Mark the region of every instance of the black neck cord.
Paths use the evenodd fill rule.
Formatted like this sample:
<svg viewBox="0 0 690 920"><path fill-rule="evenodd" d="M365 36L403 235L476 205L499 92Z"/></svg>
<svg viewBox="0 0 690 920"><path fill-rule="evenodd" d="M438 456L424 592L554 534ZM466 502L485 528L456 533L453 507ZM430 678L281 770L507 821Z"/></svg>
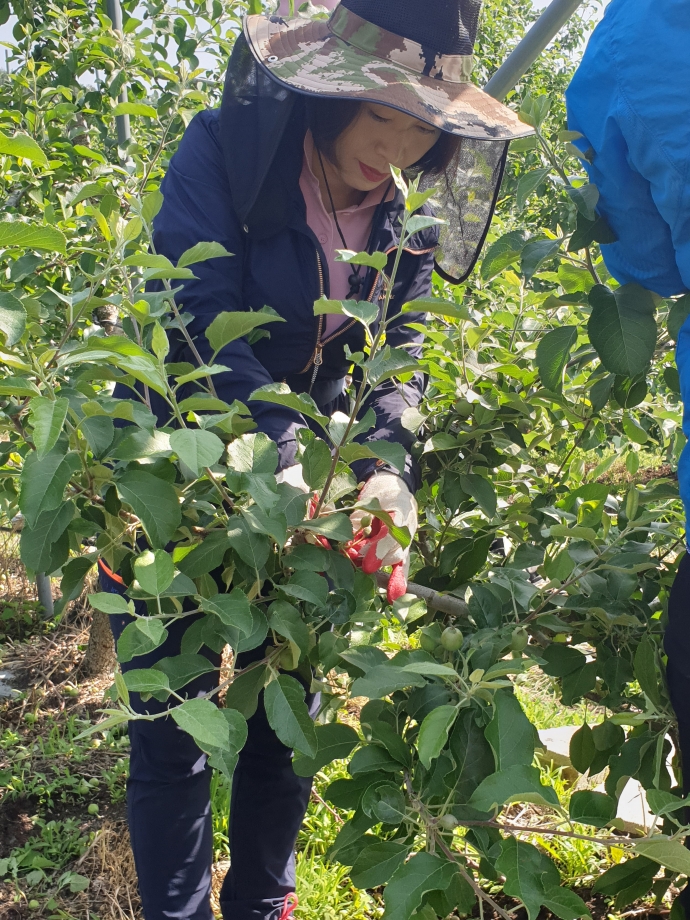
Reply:
<svg viewBox="0 0 690 920"><path fill-rule="evenodd" d="M330 187L319 148L317 147L317 152L328 195L332 215L340 238L344 249L348 250L349 248L339 224ZM357 265L352 273L348 278L348 282L350 286L347 298L348 299L358 296L362 285L364 281L364 277L360 277L361 265ZM390 187L388 182L379 206L383 203ZM367 253L372 243L373 227L367 247Z"/></svg>

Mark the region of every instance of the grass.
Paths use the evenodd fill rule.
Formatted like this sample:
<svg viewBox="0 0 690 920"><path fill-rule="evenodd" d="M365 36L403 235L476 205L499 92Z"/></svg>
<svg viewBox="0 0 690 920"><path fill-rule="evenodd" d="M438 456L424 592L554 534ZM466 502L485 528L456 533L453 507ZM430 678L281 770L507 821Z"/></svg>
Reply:
<svg viewBox="0 0 690 920"><path fill-rule="evenodd" d="M538 669L533 667L528 673L517 676L514 681L515 692L526 715L537 729L547 729L575 725L580 726L586 721L590 724L601 722L604 716L603 710L583 700L573 706L567 707L560 702L557 683Z"/></svg>

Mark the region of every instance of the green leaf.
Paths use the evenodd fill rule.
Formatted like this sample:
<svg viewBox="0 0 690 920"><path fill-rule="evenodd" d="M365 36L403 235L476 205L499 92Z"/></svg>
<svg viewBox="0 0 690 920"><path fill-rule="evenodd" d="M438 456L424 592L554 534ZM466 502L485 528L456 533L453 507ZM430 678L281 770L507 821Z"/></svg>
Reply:
<svg viewBox="0 0 690 920"><path fill-rule="evenodd" d="M355 301L346 300L342 302L342 313L345 315L355 319L367 328L374 324L379 314L379 309L378 305L367 300Z"/></svg>
<svg viewBox="0 0 690 920"><path fill-rule="evenodd" d="M11 137L6 136L4 133L0 132L0 154L13 156L37 163L46 168L49 166L49 162L45 154L35 140L26 134L18 133Z"/></svg>
<svg viewBox="0 0 690 920"><path fill-rule="evenodd" d="M350 263L348 264L362 265L375 268L379 272L383 271L386 267L388 259L387 255L382 252L366 253L368 252L356 252L346 249L336 251L336 261Z"/></svg>
<svg viewBox="0 0 690 920"><path fill-rule="evenodd" d="M151 545L157 548L164 548L172 539L173 535L181 523L181 512L177 494L171 484L147 472L139 470L128 470L116 484L120 499L131 507L135 515L139 518Z"/></svg>
<svg viewBox="0 0 690 920"><path fill-rule="evenodd" d="M472 316L467 306L439 298L430 297L416 300L405 303L402 308L402 313L412 312L417 313L422 312L437 316L442 316L464 321L472 321Z"/></svg>
<svg viewBox="0 0 690 920"><path fill-rule="evenodd" d="M457 869L455 864L442 859L438 856L425 852L414 854L409 861L400 865L387 884L384 895L385 909L382 920L408 920L421 903L425 894L430 891L447 889Z"/></svg>
<svg viewBox="0 0 690 920"><path fill-rule="evenodd" d="M8 377L0 378L0 396L9 395L19 397L32 397L40 394L40 390L32 381L27 378L10 376Z"/></svg>
<svg viewBox="0 0 690 920"><path fill-rule="evenodd" d="M321 516L314 520L304 521L299 525L300 529L309 531L324 536L328 539L338 542L346 542L352 539L353 535L352 525L349 516L339 512Z"/></svg>
<svg viewBox="0 0 690 920"><path fill-rule="evenodd" d="M137 619L125 627L117 643L118 662L127 663L135 657L147 654L160 646L166 639L168 634L160 620L147 617Z"/></svg>
<svg viewBox="0 0 690 920"><path fill-rule="evenodd" d="M634 844L634 851L668 869L686 876L690 875L690 853L679 840L673 840L662 835L656 835L650 839L642 840Z"/></svg>
<svg viewBox="0 0 690 920"><path fill-rule="evenodd" d="M285 601L275 601L270 605L268 619L269 627L279 635L292 641L300 650L302 654L307 654L309 649L309 630L300 613L294 606Z"/></svg>
<svg viewBox="0 0 690 920"><path fill-rule="evenodd" d="M535 740L535 730L514 694L502 689L494 694L494 715L484 733L493 751L497 770L503 770L518 765L530 766L534 758Z"/></svg>
<svg viewBox="0 0 690 920"><path fill-rule="evenodd" d="M634 674L642 690L657 709L661 709L663 705L659 689L662 678L660 669L657 663L655 647L649 638L644 637L639 643L635 652L634 663Z"/></svg>
<svg viewBox="0 0 690 920"><path fill-rule="evenodd" d="M350 875L351 880L355 887L362 889L375 888L387 883L398 868L403 865L409 851L408 846L392 841L386 841L373 844L364 848L358 855L353 865Z"/></svg>
<svg viewBox="0 0 690 920"><path fill-rule="evenodd" d="M221 351L227 344L246 335L258 326L278 321L284 322L283 318L278 316L260 312L246 312L235 311L231 312L223 312L217 315L206 331L206 337L215 353Z"/></svg>
<svg viewBox="0 0 690 920"><path fill-rule="evenodd" d="M271 383L263 386L251 393L249 401L263 401L288 407L317 422L324 430L328 424L328 418L319 412L318 408L312 398L306 393L294 394L286 383Z"/></svg>
<svg viewBox="0 0 690 920"><path fill-rule="evenodd" d="M170 690L167 676L159 670L150 668L143 669L133 669L123 673L123 678L129 692L146 693L150 694Z"/></svg>
<svg viewBox="0 0 690 920"><path fill-rule="evenodd" d="M489 247L482 261L481 276L484 281L490 280L518 260L525 245L525 239L522 231L511 231L502 236Z"/></svg>
<svg viewBox="0 0 690 920"><path fill-rule="evenodd" d="M246 636L250 635L254 628L254 623L249 600L240 588L234 588L230 593L218 594L210 598L202 598L200 602L201 607L206 613L215 615L226 625L234 627Z"/></svg>
<svg viewBox="0 0 690 920"><path fill-rule="evenodd" d="M652 812L657 815L668 815L688 805L687 799L682 799L673 793L656 789L645 789L648 804Z"/></svg>
<svg viewBox="0 0 690 920"><path fill-rule="evenodd" d="M201 429L188 429L176 429L170 436L170 447L187 466L198 476L203 469L213 466L222 456L224 449L224 444L216 435L209 431Z"/></svg>
<svg viewBox="0 0 690 920"><path fill-rule="evenodd" d="M12 247L19 247L24 250L38 249L65 254L67 243L64 234L56 228L50 225L29 224L18 221L2 220L0 224L0 249Z"/></svg>
<svg viewBox="0 0 690 920"><path fill-rule="evenodd" d="M645 372L653 356L657 338L654 301L650 292L635 284L627 284L613 291L603 285L594 285L589 294L589 300L592 310L588 325L590 341L597 351L605 368L613 373L632 378Z"/></svg>
<svg viewBox="0 0 690 920"><path fill-rule="evenodd" d="M329 587L326 578L316 573L308 571L298 571L286 582L279 585L279 590L287 595L310 603L320 608L325 606L328 600Z"/></svg>
<svg viewBox="0 0 690 920"><path fill-rule="evenodd" d="M615 908L620 909L645 894L651 887L654 877L658 871L658 865L653 861L642 856L638 856L613 866L597 878L592 891L609 897L616 896Z"/></svg>
<svg viewBox="0 0 690 920"><path fill-rule="evenodd" d="M234 709L241 713L245 719L251 718L257 710L259 695L264 686L269 670L266 665L252 667L236 676L226 692L225 703L226 709Z"/></svg>
<svg viewBox="0 0 690 920"><path fill-rule="evenodd" d="M177 267L180 268L184 267L211 259L221 257L234 256L228 251L219 242L211 241L209 242L200 242L183 252L177 261Z"/></svg>
<svg viewBox="0 0 690 920"><path fill-rule="evenodd" d="M561 326L546 333L538 343L536 351L536 363L543 385L554 392L560 392L563 385L563 374L571 351L577 340L578 334L577 326Z"/></svg>
<svg viewBox="0 0 690 920"><path fill-rule="evenodd" d="M78 597L83 592L85 576L96 563L96 553L87 553L83 555L73 557L62 567L62 577L60 585L62 596L55 604L55 610L57 614L61 614L67 604Z"/></svg>
<svg viewBox="0 0 690 920"><path fill-rule="evenodd" d="M209 745L206 749L208 754L208 763L209 767L222 773L231 785L239 753L246 743L248 732L246 720L238 711L231 709L224 709L220 711L227 725L229 751Z"/></svg>
<svg viewBox="0 0 690 920"><path fill-rule="evenodd" d="M538 187L544 180L551 171L551 167L544 167L531 170L523 174L518 181L516 196L516 206L519 212L523 210L527 199Z"/></svg>
<svg viewBox="0 0 690 920"><path fill-rule="evenodd" d="M419 660L410 662L402 666L403 671L430 677L443 677L453 679L457 679L458 675L456 671L452 666L443 664L432 660L427 661Z"/></svg>
<svg viewBox="0 0 690 920"><path fill-rule="evenodd" d="M313 776L332 761L347 758L360 740L356 732L351 727L338 723L316 726L317 752L312 758L301 754L296 754L292 763L294 772L299 776Z"/></svg>
<svg viewBox="0 0 690 920"><path fill-rule="evenodd" d="M142 429L132 428L131 432L118 441L110 456L114 459L127 461L151 457L169 456L171 452L170 436L161 430L149 431Z"/></svg>
<svg viewBox="0 0 690 920"><path fill-rule="evenodd" d="M90 594L88 599L92 607L107 614L124 614L130 612L130 602L120 595L107 592L101 592Z"/></svg>
<svg viewBox="0 0 690 920"><path fill-rule="evenodd" d="M667 321L667 327L670 338L677 342L681 328L690 315L690 294L685 294L673 303L669 310Z"/></svg>
<svg viewBox="0 0 690 920"><path fill-rule="evenodd" d="M325 483L332 464L331 452L325 442L315 438L307 445L302 458L302 471L305 482L314 490L320 490Z"/></svg>
<svg viewBox="0 0 690 920"><path fill-rule="evenodd" d="M152 596L160 596L172 583L174 576L174 566L171 557L162 548L154 551L146 550L135 561L133 566L135 576L141 588Z"/></svg>
<svg viewBox="0 0 690 920"><path fill-rule="evenodd" d="M304 701L305 695L304 687L296 680L288 675L283 674L268 684L264 691L264 700L268 722L276 733L280 741L288 747L302 754L312 757L316 756L318 749L318 743L314 725Z"/></svg>
<svg viewBox="0 0 690 920"><path fill-rule="evenodd" d="M405 227L406 231L405 243L414 234L433 226L441 225L447 223L443 219L420 214L409 218Z"/></svg>
<svg viewBox="0 0 690 920"><path fill-rule="evenodd" d="M178 562L178 569L190 578L194 579L211 572L222 564L225 554L230 547L226 532L222 531L213 531L204 538L203 542L198 544Z"/></svg>
<svg viewBox="0 0 690 920"><path fill-rule="evenodd" d="M246 434L232 442L228 447L228 464L234 471L239 472L274 474L278 465L278 450L276 445L264 432Z"/></svg>
<svg viewBox="0 0 690 920"><path fill-rule="evenodd" d="M263 534L255 533L244 518L233 517L227 531L227 536L231 546L243 562L257 570L261 569L266 564L271 551L271 545L267 537Z"/></svg>
<svg viewBox="0 0 690 920"><path fill-rule="evenodd" d="M156 109L149 105L143 103L131 102L119 102L113 109L111 114L114 116L127 115L142 116L157 119L158 115Z"/></svg>
<svg viewBox="0 0 690 920"><path fill-rule="evenodd" d="M152 667L165 675L170 689L176 691L185 687L192 681L204 674L218 669L209 659L200 654L187 653L164 658L156 662Z"/></svg>
<svg viewBox="0 0 690 920"><path fill-rule="evenodd" d="M537 239L528 241L521 253L521 271L526 280L530 280L538 270L542 263L555 255L560 248L562 240Z"/></svg>
<svg viewBox="0 0 690 920"><path fill-rule="evenodd" d="M518 898L524 903L529 920L535 920L541 906L544 902L545 890L557 888L560 879L559 872L551 860L541 851L531 844L513 838L503 839L501 846L501 854L495 863L497 871L505 875L504 891L507 895Z"/></svg>
<svg viewBox="0 0 690 920"><path fill-rule="evenodd" d="M193 737L200 747L209 746L223 750L231 750L228 721L214 703L207 699L189 699L180 705L170 708L170 715L181 728Z"/></svg>
<svg viewBox="0 0 690 920"><path fill-rule="evenodd" d="M19 299L9 292L0 292L0 330L5 336L5 343L7 347L12 347L20 340L25 331L27 315L24 307Z"/></svg>
<svg viewBox="0 0 690 920"><path fill-rule="evenodd" d="M558 806L558 799L554 790L541 784L539 771L533 767L520 764L505 769L488 776L482 781L470 798L469 804L479 811L486 812L502 805L514 802L525 802L554 807Z"/></svg>
<svg viewBox="0 0 690 920"><path fill-rule="evenodd" d="M36 397L30 401L30 407L34 429L33 438L39 460L42 460L55 445L62 431L69 406L69 401L64 397L54 400L44 397Z"/></svg>
<svg viewBox="0 0 690 920"><path fill-rule="evenodd" d="M422 676L389 662L385 664L377 665L368 670L365 676L356 679L352 688L352 696L362 696L372 699L382 698L397 690L404 689L411 686L420 687L425 686L426 682Z"/></svg>
<svg viewBox="0 0 690 920"><path fill-rule="evenodd" d="M543 898L543 903L545 907L562 920L576 920L580 918L591 917L590 912L582 898L573 891L567 888L559 886L555 886L545 891Z"/></svg>
<svg viewBox="0 0 690 920"><path fill-rule="evenodd" d="M386 380L420 370L420 364L403 349L386 346L371 360L369 367L369 381L372 386L377 386Z"/></svg>
<svg viewBox="0 0 690 920"><path fill-rule="evenodd" d="M405 471L407 454L405 448L401 444L391 441L381 439L375 440L367 441L365 446L370 450L373 455L398 470L402 475Z"/></svg>
<svg viewBox="0 0 690 920"><path fill-rule="evenodd" d="M469 473L471 474L460 475L459 479L461 487L465 493L471 496L489 518L493 518L497 510L497 497L493 484L483 477L478 474Z"/></svg>
<svg viewBox="0 0 690 920"><path fill-rule="evenodd" d="M57 447L41 458L34 452L30 453L24 464L21 475L21 489L19 499L19 506L29 526L34 527L41 512L55 509L62 503L64 491L71 477L81 466L79 455L73 452L66 454Z"/></svg>
<svg viewBox="0 0 690 920"><path fill-rule="evenodd" d="M567 192L579 211L588 221L596 221L596 208L599 198L599 190L595 184L587 183L577 188L572 186L568 187Z"/></svg>
<svg viewBox="0 0 690 920"><path fill-rule="evenodd" d="M20 541L20 553L22 561L26 567L35 572L50 572L54 568L52 564L53 546L62 535L74 516L75 506L73 501L62 503L58 508L43 512L39 515L34 527L25 526L22 530Z"/></svg>
<svg viewBox="0 0 690 920"><path fill-rule="evenodd" d="M572 235L567 247L568 252L577 252L588 246L593 242L597 242L606 244L614 242L618 239L603 216L599 216L594 220L588 220L582 213L578 211L575 231Z"/></svg>
<svg viewBox="0 0 690 920"><path fill-rule="evenodd" d="M257 504L252 507L242 511L243 516L252 531L258 534L265 534L271 537L282 549L287 541L287 519L285 515L272 510L268 513L261 509Z"/></svg>
<svg viewBox="0 0 690 920"><path fill-rule="evenodd" d="M590 825L599 828L603 827L607 824L616 816L617 804L615 799L603 793L587 790L574 792L571 798L569 808L569 814L572 821Z"/></svg>
<svg viewBox="0 0 690 920"><path fill-rule="evenodd" d="M591 729L586 722L573 735L570 740L569 753L570 759L572 764L578 772L583 774L588 770L594 759L596 754L596 749L594 737Z"/></svg>
<svg viewBox="0 0 690 920"><path fill-rule="evenodd" d="M458 712L457 706L452 705L442 705L432 710L422 721L417 742L419 758L426 768L430 769L431 761L437 758L447 743L449 731L453 724Z"/></svg>
<svg viewBox="0 0 690 920"><path fill-rule="evenodd" d="M113 441L115 430L113 420L106 416L93 416L82 419L79 424L79 428L93 453L97 457L101 456L108 448Z"/></svg>

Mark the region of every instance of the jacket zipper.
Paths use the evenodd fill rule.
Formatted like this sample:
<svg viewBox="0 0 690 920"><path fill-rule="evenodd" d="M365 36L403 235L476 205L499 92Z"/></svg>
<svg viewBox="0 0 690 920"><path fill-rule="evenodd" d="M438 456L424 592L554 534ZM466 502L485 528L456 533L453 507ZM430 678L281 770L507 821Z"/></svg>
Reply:
<svg viewBox="0 0 690 920"><path fill-rule="evenodd" d="M308 392L310 395L323 360L322 352L325 346L350 329L356 324L357 320L353 319L343 325L335 332L322 341L321 337L324 323L324 317L322 313L319 317L316 342L313 354L305 367L300 373L305 373L313 366L313 371ZM323 272L320 257L317 251L316 255L320 289L320 296L324 296ZM381 272L377 271L366 300L370 302L379 280ZM436 246L423 250L412 250L405 247L404 251L413 255L423 255L435 250ZM396 250L397 245L384 252L387 256Z"/></svg>

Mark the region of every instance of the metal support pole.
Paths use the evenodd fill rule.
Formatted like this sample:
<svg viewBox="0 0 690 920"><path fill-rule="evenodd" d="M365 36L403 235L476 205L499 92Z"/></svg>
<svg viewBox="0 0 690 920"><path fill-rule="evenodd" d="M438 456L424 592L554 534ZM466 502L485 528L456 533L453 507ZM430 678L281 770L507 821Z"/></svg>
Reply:
<svg viewBox="0 0 690 920"><path fill-rule="evenodd" d="M52 594L50 578L44 573L36 573L36 584L39 604L43 607L43 617L50 620L54 615L53 599Z"/></svg>
<svg viewBox="0 0 690 920"><path fill-rule="evenodd" d="M125 114L116 116L116 122L118 141L118 146L123 149L127 148L131 140L130 125L129 115ZM120 4L120 0L106 0L107 14L111 20L114 30L122 36L122 13ZM128 102L127 89L125 85L122 89L118 98L118 102Z"/></svg>
<svg viewBox="0 0 690 920"><path fill-rule="evenodd" d="M553 0L483 88L484 92L501 101L526 72L584 0Z"/></svg>

